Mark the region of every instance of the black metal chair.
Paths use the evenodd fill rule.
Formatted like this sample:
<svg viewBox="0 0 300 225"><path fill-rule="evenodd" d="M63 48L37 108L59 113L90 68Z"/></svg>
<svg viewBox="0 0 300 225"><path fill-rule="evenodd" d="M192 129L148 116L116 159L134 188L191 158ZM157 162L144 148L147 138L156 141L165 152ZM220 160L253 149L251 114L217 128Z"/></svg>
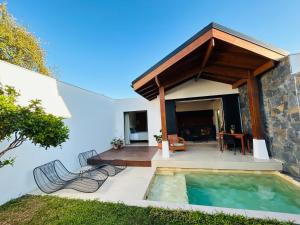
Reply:
<svg viewBox="0 0 300 225"><path fill-rule="evenodd" d="M49 194L57 191L63 189L73 189L81 192L90 193L97 191L102 185L108 177L106 170L86 171L79 173L73 173L67 170L65 166L58 160L55 160L35 168L33 171L34 178L37 185L42 192Z"/></svg>
<svg viewBox="0 0 300 225"><path fill-rule="evenodd" d="M224 150L224 145L229 146L227 145L232 145L234 148L234 154L236 154L236 143L234 137L230 135L226 134L224 134L223 137L223 148Z"/></svg>
<svg viewBox="0 0 300 225"><path fill-rule="evenodd" d="M96 170L101 169L107 171L108 175L110 176L114 176L122 171L126 168L126 164L125 166L116 165L118 164L113 162L115 161L116 162L120 160L113 160L113 161L109 163L102 161L104 162L94 166L88 164L88 159L93 158L91 157L95 157L99 154L94 150L88 150L90 151L83 152L78 155L79 162L81 166L81 167L85 167L91 170Z"/></svg>

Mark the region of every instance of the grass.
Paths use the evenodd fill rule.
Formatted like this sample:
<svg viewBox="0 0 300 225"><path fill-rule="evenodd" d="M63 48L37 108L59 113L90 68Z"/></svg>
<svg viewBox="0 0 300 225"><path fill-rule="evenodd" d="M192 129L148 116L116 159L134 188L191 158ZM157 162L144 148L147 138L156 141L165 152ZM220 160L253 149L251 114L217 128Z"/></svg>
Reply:
<svg viewBox="0 0 300 225"><path fill-rule="evenodd" d="M202 224L217 225L228 224L226 225L258 224L262 225L267 224L293 224L291 223L285 223L274 220L269 220L249 219L242 216L233 216L222 214L216 214L212 215L199 212L168 210L150 207L146 208L127 206L123 204L106 203L97 201L88 201L67 199L49 196L32 196L28 195L8 202L0 207L0 225L28 224L32 225L41 224L49 224L53 225L64 224L73 225L71 224L104 225L157 225Z"/></svg>

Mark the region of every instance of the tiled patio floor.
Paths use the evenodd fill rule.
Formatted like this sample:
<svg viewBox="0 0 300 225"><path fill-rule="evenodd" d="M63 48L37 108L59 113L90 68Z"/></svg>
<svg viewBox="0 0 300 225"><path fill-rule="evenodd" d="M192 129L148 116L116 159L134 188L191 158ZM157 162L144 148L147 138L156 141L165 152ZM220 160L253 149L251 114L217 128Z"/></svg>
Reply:
<svg viewBox="0 0 300 225"><path fill-rule="evenodd" d="M211 142L204 143L188 144L187 151L178 151L171 154L169 159L163 158L161 151L158 151L152 159L152 166L157 167L166 167L189 168L212 169L227 169L250 170L282 170L282 163L278 161L273 159L267 160L263 160L255 159L251 154L247 153L243 156L238 150L235 156L233 151L226 150L222 152L218 149L217 142L213 141Z"/></svg>

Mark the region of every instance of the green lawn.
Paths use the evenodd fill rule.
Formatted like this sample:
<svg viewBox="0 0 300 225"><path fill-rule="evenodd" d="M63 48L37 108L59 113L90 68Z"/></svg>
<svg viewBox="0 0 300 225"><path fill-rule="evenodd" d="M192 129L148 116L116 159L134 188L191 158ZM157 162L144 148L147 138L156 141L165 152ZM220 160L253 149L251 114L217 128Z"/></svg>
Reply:
<svg viewBox="0 0 300 225"><path fill-rule="evenodd" d="M0 225L28 224L32 225L39 224L49 224L53 225L58 224L84 224L91 225L95 224L102 225L115 225L119 224L138 225L154 225L159 224L163 225L172 224L213 224L217 225L226 224L230 225L233 224L293 224L291 223L283 223L272 220L267 220L247 219L241 216L232 216L221 214L211 215L198 212L178 211L159 209L150 207L146 208L127 206L123 204L104 203L97 201L91 201L75 200L46 196L30 196L28 195L9 202L4 205L0 206Z"/></svg>

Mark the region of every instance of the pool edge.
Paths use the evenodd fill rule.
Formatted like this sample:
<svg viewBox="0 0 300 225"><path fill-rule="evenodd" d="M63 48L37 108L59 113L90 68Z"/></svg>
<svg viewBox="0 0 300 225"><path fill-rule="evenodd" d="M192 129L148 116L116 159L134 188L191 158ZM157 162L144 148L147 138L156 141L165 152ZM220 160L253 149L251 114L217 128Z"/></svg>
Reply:
<svg viewBox="0 0 300 225"><path fill-rule="evenodd" d="M153 201L147 199L150 189L156 175L163 171L172 172L222 172L226 173L230 172L235 173L260 174L275 175L296 186L300 188L300 182L297 181L285 174L283 174L278 171L272 171L250 170L246 170L208 169L184 168L176 168L172 167L168 168L162 167L157 167L154 172L151 178L143 199L142 201L146 202L147 205L150 206L168 209L178 209L192 211L198 211L206 213L214 214L219 213L224 213L230 215L239 215L246 216L247 218L270 219L275 219L280 221L291 222L298 224L300 224L300 215L296 214L288 213L267 211L257 210L239 209L222 207L209 206L201 205L197 205L182 203L177 203L158 201Z"/></svg>

